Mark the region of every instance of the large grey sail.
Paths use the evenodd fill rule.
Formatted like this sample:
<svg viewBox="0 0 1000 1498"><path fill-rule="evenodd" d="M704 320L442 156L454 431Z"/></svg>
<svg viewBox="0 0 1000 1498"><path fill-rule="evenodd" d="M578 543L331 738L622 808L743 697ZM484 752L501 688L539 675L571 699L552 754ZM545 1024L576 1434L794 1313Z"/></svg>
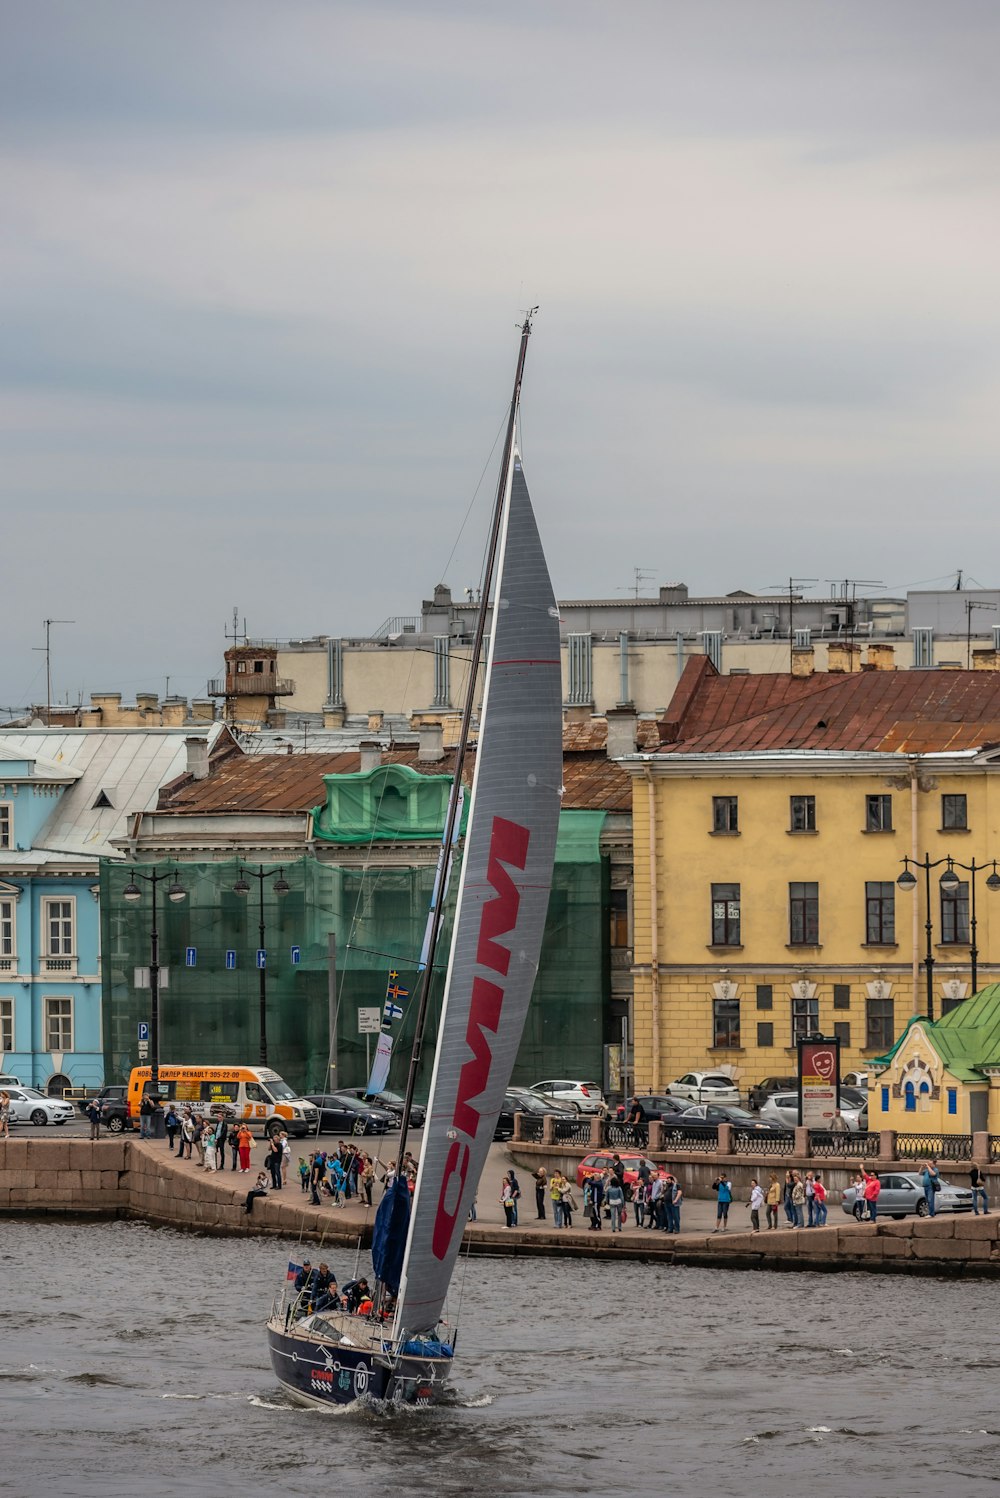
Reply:
<svg viewBox="0 0 1000 1498"><path fill-rule="evenodd" d="M485 691L454 931L422 1150L397 1307L396 1333L406 1335L434 1329L439 1319L463 1233L514 1064L536 974L550 890L558 824L562 772L561 679L558 621L553 593L518 455L514 452L501 540Z"/></svg>

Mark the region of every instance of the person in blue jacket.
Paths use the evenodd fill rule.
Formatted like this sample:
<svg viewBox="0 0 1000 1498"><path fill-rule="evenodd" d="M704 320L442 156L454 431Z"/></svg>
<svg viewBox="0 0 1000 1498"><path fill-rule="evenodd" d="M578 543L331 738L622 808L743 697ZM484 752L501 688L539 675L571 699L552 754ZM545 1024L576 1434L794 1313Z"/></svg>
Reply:
<svg viewBox="0 0 1000 1498"><path fill-rule="evenodd" d="M720 1174L712 1184L717 1194L717 1222L715 1232L727 1230L729 1208L732 1202L733 1196L732 1182L726 1175Z"/></svg>

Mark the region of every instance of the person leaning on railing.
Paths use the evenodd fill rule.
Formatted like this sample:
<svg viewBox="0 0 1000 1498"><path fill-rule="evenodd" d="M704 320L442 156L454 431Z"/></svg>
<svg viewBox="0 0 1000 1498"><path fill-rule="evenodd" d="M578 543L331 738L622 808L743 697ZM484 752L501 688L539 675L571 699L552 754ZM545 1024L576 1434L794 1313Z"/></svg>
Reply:
<svg viewBox="0 0 1000 1498"><path fill-rule="evenodd" d="M843 1117L839 1107L835 1112L833 1119L831 1120L829 1133L843 1135L849 1133L849 1126L847 1122Z"/></svg>

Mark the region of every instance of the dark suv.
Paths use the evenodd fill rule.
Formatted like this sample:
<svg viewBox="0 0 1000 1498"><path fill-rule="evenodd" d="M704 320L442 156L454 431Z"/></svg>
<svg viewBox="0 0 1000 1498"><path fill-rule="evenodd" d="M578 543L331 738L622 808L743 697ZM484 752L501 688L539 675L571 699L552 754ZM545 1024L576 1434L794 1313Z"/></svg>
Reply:
<svg viewBox="0 0 1000 1498"><path fill-rule="evenodd" d="M761 1082L749 1088L748 1093L747 1105L750 1110L758 1111L764 1102L774 1093L798 1090L798 1076L768 1077Z"/></svg>

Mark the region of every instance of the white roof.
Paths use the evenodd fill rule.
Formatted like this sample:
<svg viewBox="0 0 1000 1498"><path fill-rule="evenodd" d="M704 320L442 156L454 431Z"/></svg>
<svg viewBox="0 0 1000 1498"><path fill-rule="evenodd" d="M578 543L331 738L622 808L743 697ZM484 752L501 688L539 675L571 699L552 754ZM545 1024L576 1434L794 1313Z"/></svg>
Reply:
<svg viewBox="0 0 1000 1498"><path fill-rule="evenodd" d="M122 857L110 840L124 835L131 816L154 809L162 786L186 770L186 738L206 738L210 750L226 727L221 722L200 726L104 729L43 728L0 731L0 757L15 758L34 760L38 779L69 778L73 780L53 804L50 816L33 841L33 850L70 854L95 860L103 856Z"/></svg>

